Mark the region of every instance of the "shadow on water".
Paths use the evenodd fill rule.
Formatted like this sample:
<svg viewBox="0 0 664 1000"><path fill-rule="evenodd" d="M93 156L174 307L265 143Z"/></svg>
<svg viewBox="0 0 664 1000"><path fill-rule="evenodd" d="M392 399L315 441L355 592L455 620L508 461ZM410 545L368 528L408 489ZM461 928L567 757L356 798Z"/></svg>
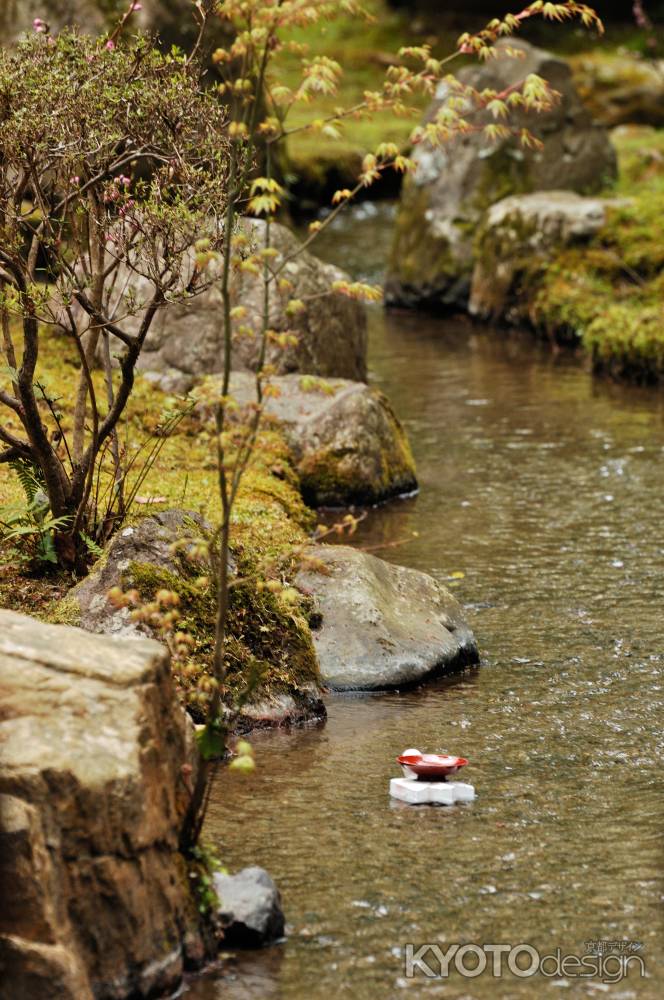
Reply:
<svg viewBox="0 0 664 1000"><path fill-rule="evenodd" d="M622 998L660 996L662 971L662 759L664 752L663 624L664 584L664 405L657 393L592 380L577 360L515 334L487 333L468 323L376 310L371 313L371 379L389 394L409 433L419 466L420 494L370 511L355 537L359 546L405 543L382 551L385 558L425 570L452 586L465 607L482 648L483 668L409 692L329 699L326 727L254 736L258 770L249 780L228 773L216 793L206 831L231 869L255 862L268 868L282 888L289 925L288 941L257 956L242 956L190 986L194 998L328 998L332 995L375 1000L405 995L459 998L609 995ZM405 980L403 950L407 943L528 943L546 953L584 954L586 940L639 941L650 978L611 983L568 976ZM455 808L392 807L386 793L396 754L406 746L461 752L471 760L467 775L479 792L475 804ZM362 208L348 230L333 230L321 252L366 277L381 270L390 210ZM356 227L362 225L364 253L358 261Z"/></svg>

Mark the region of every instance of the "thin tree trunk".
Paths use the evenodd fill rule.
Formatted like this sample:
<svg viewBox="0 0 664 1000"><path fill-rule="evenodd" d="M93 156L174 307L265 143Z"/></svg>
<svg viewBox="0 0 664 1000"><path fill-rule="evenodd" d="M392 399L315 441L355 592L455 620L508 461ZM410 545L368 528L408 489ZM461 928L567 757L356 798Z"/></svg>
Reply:
<svg viewBox="0 0 664 1000"><path fill-rule="evenodd" d="M105 249L103 241L103 229L101 215L103 209L91 195L94 232L89 232L89 246L91 281L91 292L90 299L95 310L101 313L104 283ZM85 424L87 412L88 382L85 371L81 370L78 383L73 420L73 442L72 451L74 462L78 464L82 461L85 445ZM100 334L99 327L91 326L87 334L81 337L88 369L93 370Z"/></svg>

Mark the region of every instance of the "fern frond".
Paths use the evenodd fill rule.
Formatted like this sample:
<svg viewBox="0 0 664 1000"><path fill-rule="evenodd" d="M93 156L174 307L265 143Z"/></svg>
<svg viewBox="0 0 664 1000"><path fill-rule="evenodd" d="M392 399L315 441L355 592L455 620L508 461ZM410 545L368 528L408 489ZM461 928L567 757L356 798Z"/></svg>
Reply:
<svg viewBox="0 0 664 1000"><path fill-rule="evenodd" d="M26 498L27 504L32 504L38 491L45 491L45 484L37 469L32 463L25 459L15 459L9 463L10 467L15 473L20 483Z"/></svg>

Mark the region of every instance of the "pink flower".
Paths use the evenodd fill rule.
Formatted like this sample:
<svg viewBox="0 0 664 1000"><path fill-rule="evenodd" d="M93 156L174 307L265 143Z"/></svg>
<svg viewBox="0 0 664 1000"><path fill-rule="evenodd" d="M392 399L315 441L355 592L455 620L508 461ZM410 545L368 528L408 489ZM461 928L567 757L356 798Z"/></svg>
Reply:
<svg viewBox="0 0 664 1000"><path fill-rule="evenodd" d="M78 185L80 181L80 177L77 175L70 177L70 183L73 185Z"/></svg>
<svg viewBox="0 0 664 1000"><path fill-rule="evenodd" d="M48 25L43 19L39 18L35 18L32 25L34 30L39 33L45 33L48 29Z"/></svg>
<svg viewBox="0 0 664 1000"><path fill-rule="evenodd" d="M114 42L110 39L106 42L105 48L110 51L113 51L116 47Z"/></svg>
<svg viewBox="0 0 664 1000"><path fill-rule="evenodd" d="M137 12L141 10L142 8L142 4L138 2L137 2L133 4L131 8L132 12Z"/></svg>

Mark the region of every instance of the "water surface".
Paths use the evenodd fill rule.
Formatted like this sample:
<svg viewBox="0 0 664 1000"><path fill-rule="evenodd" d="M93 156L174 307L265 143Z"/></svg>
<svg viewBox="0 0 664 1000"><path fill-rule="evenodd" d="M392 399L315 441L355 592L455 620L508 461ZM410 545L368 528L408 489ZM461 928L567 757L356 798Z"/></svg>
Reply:
<svg viewBox="0 0 664 1000"><path fill-rule="evenodd" d="M482 646L482 668L402 694L329 698L325 727L254 736L258 770L250 779L229 775L217 790L206 831L231 869L254 863L267 867L282 889L289 926L288 942L258 954L238 957L190 985L195 1000L266 998L329 1000L330 995L373 1000L396 997L651 997L662 996L662 757L664 753L663 602L664 405L658 393L593 381L577 359L551 353L525 337L483 331L464 322L377 311L371 313L371 379L389 395L408 430L418 464L421 494L371 511L356 537L360 546L405 542L382 550L385 558L427 571L456 589ZM545 953L585 954L587 940L639 941L650 978L611 983L567 976L406 979L403 954L406 943L528 943ZM478 790L475 804L449 809L391 804L387 791L395 754L407 746L463 753L471 762L466 773ZM334 229L320 252L366 278L379 274L389 236L389 207L362 206L350 226Z"/></svg>

